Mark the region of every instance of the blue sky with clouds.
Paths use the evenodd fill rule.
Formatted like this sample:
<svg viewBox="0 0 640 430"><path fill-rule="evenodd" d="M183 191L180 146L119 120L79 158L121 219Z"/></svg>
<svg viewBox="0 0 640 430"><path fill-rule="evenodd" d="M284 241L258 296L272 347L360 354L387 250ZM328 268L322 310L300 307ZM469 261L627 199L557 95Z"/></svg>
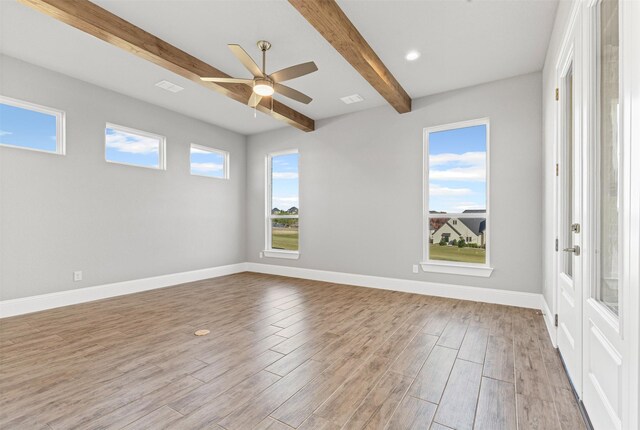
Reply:
<svg viewBox="0 0 640 430"><path fill-rule="evenodd" d="M294 206L299 208L298 164L299 158L299 154L285 154L272 157L272 209L277 208L282 210L286 210Z"/></svg>
<svg viewBox="0 0 640 430"><path fill-rule="evenodd" d="M140 166L158 168L160 164L159 147L160 149L160 140L156 138L130 133L121 130L110 128L106 128L105 134L106 140L106 159L109 161L123 163Z"/></svg>
<svg viewBox="0 0 640 430"><path fill-rule="evenodd" d="M450 213L462 212L466 209L486 209L486 125L468 127L429 133L429 211L442 211Z"/></svg>
<svg viewBox="0 0 640 430"><path fill-rule="evenodd" d="M224 178L225 176L224 168L225 160L225 155L220 152L214 152L205 150L195 147L191 147L190 153L191 167L191 173L193 174L219 178Z"/></svg>
<svg viewBox="0 0 640 430"><path fill-rule="evenodd" d="M55 116L8 105L6 104L0 104L0 143L15 146L54 152L56 151L56 120Z"/></svg>

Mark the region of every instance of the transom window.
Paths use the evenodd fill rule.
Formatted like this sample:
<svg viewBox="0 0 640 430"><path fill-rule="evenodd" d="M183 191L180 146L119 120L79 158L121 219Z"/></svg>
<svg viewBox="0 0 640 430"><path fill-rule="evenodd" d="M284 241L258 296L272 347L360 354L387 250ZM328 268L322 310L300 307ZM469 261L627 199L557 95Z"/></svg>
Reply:
<svg viewBox="0 0 640 430"><path fill-rule="evenodd" d="M424 178L425 236L423 269L428 271L485 276L490 276L489 257L488 158L489 140L489 119L481 119L434 127L425 129L424 144Z"/></svg>
<svg viewBox="0 0 640 430"><path fill-rule="evenodd" d="M0 96L0 145L17 148L33 150L58 154L64 154L65 150L64 141L64 112L54 109L11 98Z"/></svg>
<svg viewBox="0 0 640 430"><path fill-rule="evenodd" d="M229 154L228 152L194 144L191 144L190 149L190 170L192 175L196 175L222 179L229 179L229 170L228 166L229 162Z"/></svg>
<svg viewBox="0 0 640 430"><path fill-rule="evenodd" d="M299 198L298 169L299 155L297 150L275 153L267 155L267 189L266 240L265 255L269 257L292 258L297 258L299 249Z"/></svg>
<svg viewBox="0 0 640 430"><path fill-rule="evenodd" d="M112 124L107 124L105 131L105 159L109 162L164 170L166 168L165 159L165 137L155 134L130 128Z"/></svg>

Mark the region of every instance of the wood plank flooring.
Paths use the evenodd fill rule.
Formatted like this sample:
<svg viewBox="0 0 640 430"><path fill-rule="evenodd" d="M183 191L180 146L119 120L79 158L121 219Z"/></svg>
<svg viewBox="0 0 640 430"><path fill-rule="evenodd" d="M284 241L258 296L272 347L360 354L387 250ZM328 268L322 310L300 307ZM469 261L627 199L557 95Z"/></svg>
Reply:
<svg viewBox="0 0 640 430"><path fill-rule="evenodd" d="M532 310L250 273L244 273L0 320L0 429L266 429L275 430L290 429L516 429L573 430L585 428L560 360L550 342L541 315ZM209 329L210 335L197 337L193 334L196 329Z"/></svg>

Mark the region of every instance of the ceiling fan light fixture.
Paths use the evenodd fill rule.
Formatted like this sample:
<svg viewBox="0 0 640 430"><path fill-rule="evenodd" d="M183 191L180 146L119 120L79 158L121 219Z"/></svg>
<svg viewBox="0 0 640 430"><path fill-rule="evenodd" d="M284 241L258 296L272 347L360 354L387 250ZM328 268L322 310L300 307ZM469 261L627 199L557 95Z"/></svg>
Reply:
<svg viewBox="0 0 640 430"><path fill-rule="evenodd" d="M274 90L273 85L272 83L266 80L258 80L260 81L256 81L256 83L253 88L254 93L263 97L267 97L272 95L274 94Z"/></svg>

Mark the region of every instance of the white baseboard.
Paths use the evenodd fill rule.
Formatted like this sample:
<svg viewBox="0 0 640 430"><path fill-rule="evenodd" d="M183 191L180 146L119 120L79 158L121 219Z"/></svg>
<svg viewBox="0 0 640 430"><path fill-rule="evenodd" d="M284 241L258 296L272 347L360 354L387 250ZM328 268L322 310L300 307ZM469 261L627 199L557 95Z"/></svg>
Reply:
<svg viewBox="0 0 640 430"><path fill-rule="evenodd" d="M229 265L102 285L4 301L0 301L0 318L8 317L139 292L247 271L350 285L467 300L536 309L542 310L555 346L554 330L549 326L551 314L542 295L540 294L439 283L336 272L256 263L239 263Z"/></svg>
<svg viewBox="0 0 640 430"><path fill-rule="evenodd" d="M557 348L557 331L555 325L555 315L551 311L546 300L545 300L543 295L542 300L542 311L545 323L553 346Z"/></svg>
<svg viewBox="0 0 640 430"><path fill-rule="evenodd" d="M301 268L257 263L247 263L246 271L329 282L381 289L467 300L536 309L542 309L544 300L542 294L510 291L430 282L354 274Z"/></svg>
<svg viewBox="0 0 640 430"><path fill-rule="evenodd" d="M140 279L84 288L3 301L0 301L0 318L13 316L81 303L165 287L242 272L246 271L246 263L235 264L190 271Z"/></svg>

